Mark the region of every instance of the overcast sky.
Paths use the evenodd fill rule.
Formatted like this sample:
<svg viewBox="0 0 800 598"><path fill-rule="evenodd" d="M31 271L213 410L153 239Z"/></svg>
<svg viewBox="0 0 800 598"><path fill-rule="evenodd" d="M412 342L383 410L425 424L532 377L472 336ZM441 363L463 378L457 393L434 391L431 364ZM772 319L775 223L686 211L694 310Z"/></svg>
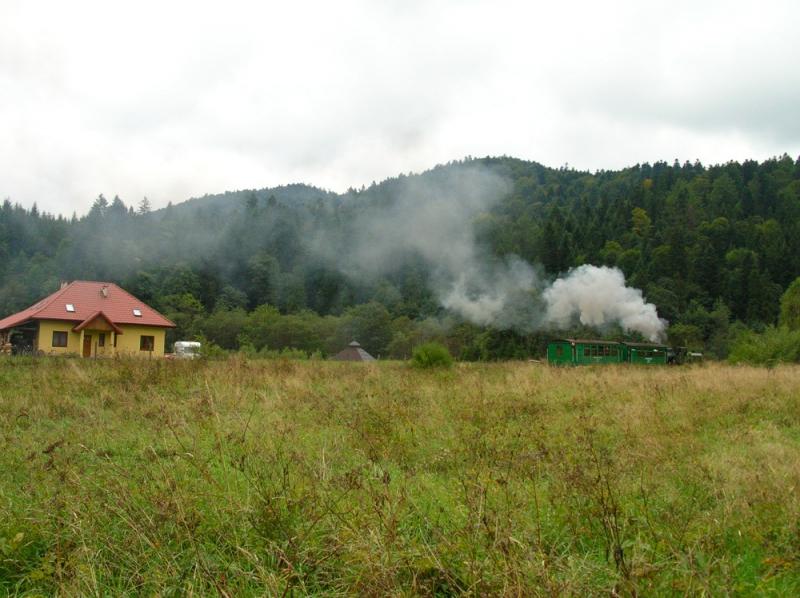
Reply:
<svg viewBox="0 0 800 598"><path fill-rule="evenodd" d="M337 191L466 156L509 155L557 167L566 163L578 169L612 169L647 161L679 159L711 163L800 153L800 1L723 2L515 2L468 0L340 0L336 2L66 1L0 0L0 197L55 213L83 213L99 193L136 205L145 194L156 207L206 193L304 182Z"/></svg>

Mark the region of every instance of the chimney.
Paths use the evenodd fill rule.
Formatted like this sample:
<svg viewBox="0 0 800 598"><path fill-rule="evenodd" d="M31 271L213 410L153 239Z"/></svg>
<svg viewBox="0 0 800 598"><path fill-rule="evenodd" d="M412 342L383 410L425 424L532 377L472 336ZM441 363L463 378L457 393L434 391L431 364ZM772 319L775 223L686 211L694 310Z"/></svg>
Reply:
<svg viewBox="0 0 800 598"><path fill-rule="evenodd" d="M103 297L106 298L108 297L108 287L107 285L103 285L101 288L100 292Z"/></svg>
<svg viewBox="0 0 800 598"><path fill-rule="evenodd" d="M60 280L60 286L59 290L61 290L68 286L69 282L67 281L62 280L61 282Z"/></svg>

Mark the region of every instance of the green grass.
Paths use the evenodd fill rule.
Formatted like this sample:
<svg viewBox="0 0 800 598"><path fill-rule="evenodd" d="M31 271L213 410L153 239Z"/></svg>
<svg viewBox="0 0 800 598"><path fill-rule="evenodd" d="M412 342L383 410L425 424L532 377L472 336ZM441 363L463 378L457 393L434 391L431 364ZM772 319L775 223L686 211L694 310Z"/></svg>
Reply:
<svg viewBox="0 0 800 598"><path fill-rule="evenodd" d="M674 368L608 366L563 369L528 363L460 364L445 370L417 370L400 363L363 364L246 360L191 362L0 358L0 595L365 595L798 595L800 591L800 367L755 368L720 365Z"/></svg>

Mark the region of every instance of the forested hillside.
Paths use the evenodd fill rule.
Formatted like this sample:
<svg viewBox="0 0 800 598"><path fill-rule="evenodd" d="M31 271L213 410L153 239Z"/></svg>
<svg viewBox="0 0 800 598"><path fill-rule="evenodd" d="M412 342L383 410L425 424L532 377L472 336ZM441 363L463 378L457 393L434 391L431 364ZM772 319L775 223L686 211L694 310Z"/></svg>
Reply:
<svg viewBox="0 0 800 598"><path fill-rule="evenodd" d="M436 337L465 359L486 359L535 355L551 332L498 323L481 326L443 308L435 286L441 276L437 256L456 267L461 256L454 254L447 235L468 226L478 247L495 261L514 255L537 267L546 279L582 264L617 266L669 323L669 340L724 357L733 333L744 328L759 330L778 321L780 296L800 273L800 162L785 156L760 163L750 161L713 166L658 163L595 173L552 168L511 158L469 159L437 167L421 175L404 175L340 195L303 185L208 196L152 212L146 200L130 202L99 196L88 214L66 218L24 209L7 199L0 210L0 317L19 310L57 289L60 280L87 279L117 282L170 317L180 326L172 338L199 337L228 349L267 351L287 348L330 353L355 335L372 354L404 356L420 341ZM411 209L438 219L436 226L403 228ZM484 183L498 199L481 203ZM604 329L604 335L621 336L620 329ZM486 181L475 178L476 168L487 175ZM598 334L576 328L565 333Z"/></svg>

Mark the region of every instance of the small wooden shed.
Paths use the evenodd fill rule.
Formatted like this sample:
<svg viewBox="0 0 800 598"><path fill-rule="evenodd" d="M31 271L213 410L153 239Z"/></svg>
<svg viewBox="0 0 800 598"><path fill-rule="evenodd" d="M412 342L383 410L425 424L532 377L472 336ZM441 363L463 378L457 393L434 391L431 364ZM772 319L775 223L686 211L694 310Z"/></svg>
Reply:
<svg viewBox="0 0 800 598"><path fill-rule="evenodd" d="M358 342L354 340L343 350L331 358L331 360L344 361L373 361L376 359L362 348Z"/></svg>

